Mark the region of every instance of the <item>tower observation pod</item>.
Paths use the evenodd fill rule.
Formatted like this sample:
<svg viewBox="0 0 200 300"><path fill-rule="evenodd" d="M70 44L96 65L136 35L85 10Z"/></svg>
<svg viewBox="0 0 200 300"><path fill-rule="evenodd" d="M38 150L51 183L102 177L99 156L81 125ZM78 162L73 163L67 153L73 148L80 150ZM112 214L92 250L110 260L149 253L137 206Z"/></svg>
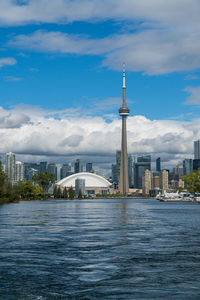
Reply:
<svg viewBox="0 0 200 300"><path fill-rule="evenodd" d="M119 110L119 114L122 118L122 129L121 148L121 159L120 170L119 189L121 194L124 195L124 196L128 194L129 189L128 172L128 168L127 149L127 140L126 123L126 119L128 115L129 117L130 111L128 107L127 108L126 99L126 92L125 73L125 64L123 64L123 100L122 105Z"/></svg>

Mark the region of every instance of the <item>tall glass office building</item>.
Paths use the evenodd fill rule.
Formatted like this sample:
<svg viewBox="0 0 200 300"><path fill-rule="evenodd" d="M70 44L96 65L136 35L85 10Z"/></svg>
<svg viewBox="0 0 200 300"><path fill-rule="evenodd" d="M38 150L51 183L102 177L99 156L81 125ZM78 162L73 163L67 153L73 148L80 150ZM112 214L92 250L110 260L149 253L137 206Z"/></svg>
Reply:
<svg viewBox="0 0 200 300"><path fill-rule="evenodd" d="M135 164L137 161L137 159L135 155L130 154L128 157L128 172L129 182L129 186L130 188L134 188L135 186L134 178L135 176Z"/></svg>
<svg viewBox="0 0 200 300"><path fill-rule="evenodd" d="M194 141L194 159L200 159L200 140L196 140L198 141Z"/></svg>

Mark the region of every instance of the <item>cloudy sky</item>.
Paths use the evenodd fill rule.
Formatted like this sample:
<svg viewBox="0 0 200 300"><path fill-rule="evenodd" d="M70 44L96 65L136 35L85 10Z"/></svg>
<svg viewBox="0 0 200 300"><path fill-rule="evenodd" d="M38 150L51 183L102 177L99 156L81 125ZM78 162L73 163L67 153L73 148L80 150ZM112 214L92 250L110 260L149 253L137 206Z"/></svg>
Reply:
<svg viewBox="0 0 200 300"><path fill-rule="evenodd" d="M5 152L14 151L20 161L38 161L45 160L59 163L73 161L80 156L86 162L93 162L97 169L107 174L114 159L115 151L120 148L121 123L118 114L122 92L122 62L126 62L127 100L131 113L128 122L128 152L135 154L151 154L153 159L161 156L163 167L171 168L185 158L191 158L193 153L193 141L200 138L200 7L200 1L194 0L81 0L0 0L0 151L2 157Z"/></svg>

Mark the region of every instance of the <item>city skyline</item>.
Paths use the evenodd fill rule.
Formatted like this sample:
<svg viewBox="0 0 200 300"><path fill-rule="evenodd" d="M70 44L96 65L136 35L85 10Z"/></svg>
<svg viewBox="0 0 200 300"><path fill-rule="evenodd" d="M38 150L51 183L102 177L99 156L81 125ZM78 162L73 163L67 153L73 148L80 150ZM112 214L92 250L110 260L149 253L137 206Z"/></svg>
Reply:
<svg viewBox="0 0 200 300"><path fill-rule="evenodd" d="M97 162L100 171L107 173L115 159L115 151L120 149L121 121L117 115L118 108L121 102L121 76L122 62L125 60L128 76L127 104L131 111L128 121L128 153L152 155L152 160L162 157L162 166L171 168L186 158L193 157L193 141L198 140L200 136L200 122L199 115L200 93L199 50L198 37L200 4L195 1L181 3L178 1L158 3L154 1L127 1L123 4L118 0L114 2L110 0L99 3L95 1L71 1L63 0L56 6L54 1L50 0L44 11L44 0L38 0L36 4L31 0L14 2L9 0L0 3L0 28L2 37L0 47L0 77L1 87L0 130L1 140L0 153L15 152L19 160L30 161L53 161L62 163L80 158L86 161L88 156L91 162ZM79 10L75 9L78 4Z"/></svg>

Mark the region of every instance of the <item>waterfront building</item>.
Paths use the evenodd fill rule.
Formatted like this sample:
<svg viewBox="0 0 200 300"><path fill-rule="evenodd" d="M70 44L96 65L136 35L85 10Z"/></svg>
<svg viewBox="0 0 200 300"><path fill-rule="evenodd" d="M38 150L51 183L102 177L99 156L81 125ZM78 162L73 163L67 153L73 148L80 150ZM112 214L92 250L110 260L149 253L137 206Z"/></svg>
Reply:
<svg viewBox="0 0 200 300"><path fill-rule="evenodd" d="M56 177L57 179L57 167L55 163L49 163L47 167L47 173L52 174L54 174Z"/></svg>
<svg viewBox="0 0 200 300"><path fill-rule="evenodd" d="M135 155L130 154L129 156L128 154L128 170L129 184L129 188L134 188L135 186L134 180L135 176L134 173L135 175L135 164L137 161L137 159Z"/></svg>
<svg viewBox="0 0 200 300"><path fill-rule="evenodd" d="M183 160L183 173L184 175L188 174L193 171L193 160L191 159L187 159Z"/></svg>
<svg viewBox="0 0 200 300"><path fill-rule="evenodd" d="M78 173L83 172L83 163L81 159L77 159L74 164L74 173Z"/></svg>
<svg viewBox="0 0 200 300"><path fill-rule="evenodd" d="M137 163L135 163L135 188L141 189L142 187L142 175L145 171L146 169L151 170L151 156L149 155L145 155L147 156L141 156L137 158Z"/></svg>
<svg viewBox="0 0 200 300"><path fill-rule="evenodd" d="M24 179L24 164L22 162L18 161L17 161L15 165L15 170L16 174L15 177L15 181L20 182L18 181L23 181Z"/></svg>
<svg viewBox="0 0 200 300"><path fill-rule="evenodd" d="M75 181L75 195L78 196L81 191L82 196L86 195L85 194L85 179L83 178L76 178Z"/></svg>
<svg viewBox="0 0 200 300"><path fill-rule="evenodd" d="M72 175L71 166L71 164L67 163L65 164L63 164L60 170L60 179L62 179L68 176Z"/></svg>
<svg viewBox="0 0 200 300"><path fill-rule="evenodd" d="M194 158L195 160L200 159L200 140L196 140L198 141L194 141Z"/></svg>
<svg viewBox="0 0 200 300"><path fill-rule="evenodd" d="M161 161L160 157L156 159L156 171L160 172L161 170Z"/></svg>
<svg viewBox="0 0 200 300"><path fill-rule="evenodd" d="M6 152L6 157L5 162L6 160L5 172L7 176L9 181L12 183L14 183L16 179L16 165L15 167L16 159L15 154L11 152L7 153Z"/></svg>
<svg viewBox="0 0 200 300"><path fill-rule="evenodd" d="M156 171L152 171L152 189L159 189L160 187L160 172Z"/></svg>
<svg viewBox="0 0 200 300"><path fill-rule="evenodd" d="M86 163L86 172L93 172L93 168L92 163Z"/></svg>
<svg viewBox="0 0 200 300"><path fill-rule="evenodd" d="M147 169L147 171L146 169L142 175L142 187L143 193L144 195L148 195L150 190L152 189L152 173L151 171Z"/></svg>
<svg viewBox="0 0 200 300"><path fill-rule="evenodd" d="M93 173L86 172L82 172L80 173L76 173L61 180L56 183L56 186L60 187L62 190L66 187L68 189L72 186L74 190L75 188L75 183L76 179L84 179L85 181L85 194L90 195L103 194L101 195L113 193L113 191L112 184L107 180L103 177Z"/></svg>
<svg viewBox="0 0 200 300"><path fill-rule="evenodd" d="M168 188L168 171L166 170L162 170L160 173L160 186L161 190L167 190Z"/></svg>
<svg viewBox="0 0 200 300"><path fill-rule="evenodd" d="M121 159L120 170L119 189L121 194L123 195L127 195L129 191L128 169L127 149L127 140L126 123L126 119L128 115L129 117L130 111L128 107L127 108L126 99L126 94L125 75L125 64L123 64L123 98L122 107L120 107L119 112L119 114L122 118L122 128L121 147Z"/></svg>

